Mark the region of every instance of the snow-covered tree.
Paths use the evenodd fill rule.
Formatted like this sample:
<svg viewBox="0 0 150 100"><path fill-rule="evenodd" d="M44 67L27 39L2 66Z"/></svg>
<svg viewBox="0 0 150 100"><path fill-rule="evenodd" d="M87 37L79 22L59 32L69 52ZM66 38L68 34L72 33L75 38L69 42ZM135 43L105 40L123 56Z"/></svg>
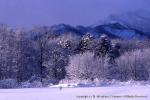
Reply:
<svg viewBox="0 0 150 100"><path fill-rule="evenodd" d="M27 34L25 30L21 29L17 29L15 33L16 42L15 46L16 52L15 51L16 56L15 58L17 69L17 78L18 82L21 82L27 80L33 75L34 69L37 65L36 63L38 62L35 60L36 56L35 56L36 54L34 53L36 53L33 46L34 46L33 43L32 39L31 41Z"/></svg>
<svg viewBox="0 0 150 100"><path fill-rule="evenodd" d="M108 55L107 55L109 59L108 62L108 63L113 64L115 64L115 59L119 57L121 55L120 51L120 47L121 48L119 43L112 43L111 46L110 51L109 49Z"/></svg>
<svg viewBox="0 0 150 100"><path fill-rule="evenodd" d="M148 80L149 78L149 74L150 68L149 70L150 65L149 60L150 62L150 56L149 49L145 49L143 50L137 50L130 52L128 52L123 55L117 59L117 64L119 67L120 73L121 75L121 79L124 80L130 79L132 78L134 80Z"/></svg>
<svg viewBox="0 0 150 100"><path fill-rule="evenodd" d="M95 56L100 57L105 57L109 52L111 48L111 44L110 39L106 36L108 35L102 34L104 35L101 35L100 39L95 51Z"/></svg>
<svg viewBox="0 0 150 100"><path fill-rule="evenodd" d="M38 70L39 73L38 74L39 77L41 77L41 81L42 83L42 79L45 77L43 73L45 72L43 72L45 69L44 62L46 58L45 59L45 55L46 55L48 54L44 54L47 52L48 48L47 49L48 45L48 42L50 38L49 39L50 35L48 34L47 27L39 27L35 29L31 32L36 33L34 37L35 44L37 52L37 56L38 66L39 67Z"/></svg>
<svg viewBox="0 0 150 100"><path fill-rule="evenodd" d="M66 33L68 34L63 34L61 35L57 38L55 39L59 42L57 43L62 46L62 48L66 49L67 52L66 53L70 56L75 54L77 52L75 51L78 45L80 38L81 37L73 33Z"/></svg>
<svg viewBox="0 0 150 100"><path fill-rule="evenodd" d="M65 78L66 72L65 66L66 67L68 63L68 57L67 53L66 53L64 48L55 41L51 41L50 40L49 45L47 52L45 54L45 60L43 64L47 69L48 70L47 77L59 80Z"/></svg>
<svg viewBox="0 0 150 100"><path fill-rule="evenodd" d="M16 73L17 68L15 63L15 59L13 59L17 56L15 54L16 50L15 45L16 42L13 30L8 27L4 25L3 25L1 26L0 27L0 78L1 80L9 78L15 78L16 74L15 71Z"/></svg>
<svg viewBox="0 0 150 100"><path fill-rule="evenodd" d="M93 46L93 42L94 38L92 34L88 33L84 35L78 45L76 51L78 53L84 53L85 51L93 49L92 46Z"/></svg>
<svg viewBox="0 0 150 100"><path fill-rule="evenodd" d="M104 68L105 62L104 58L94 58L94 54L90 52L86 52L82 54L78 54L70 57L69 66L68 64L67 70L68 76L72 79L89 79L100 78L104 78L104 74L105 72Z"/></svg>

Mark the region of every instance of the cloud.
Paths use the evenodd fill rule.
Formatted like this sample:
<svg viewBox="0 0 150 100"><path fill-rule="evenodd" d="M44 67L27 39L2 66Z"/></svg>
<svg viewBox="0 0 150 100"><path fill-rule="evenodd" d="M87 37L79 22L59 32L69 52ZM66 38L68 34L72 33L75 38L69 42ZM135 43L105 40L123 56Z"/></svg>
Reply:
<svg viewBox="0 0 150 100"><path fill-rule="evenodd" d="M4 22L10 25L15 27L20 26L31 27L35 25L50 25L54 24L65 23L73 25L77 25L79 24L84 25L88 25L93 24L100 20L104 19L111 14L125 13L131 11L135 11L139 9L148 10L150 9L149 5L150 3L148 0L0 0L0 22Z"/></svg>

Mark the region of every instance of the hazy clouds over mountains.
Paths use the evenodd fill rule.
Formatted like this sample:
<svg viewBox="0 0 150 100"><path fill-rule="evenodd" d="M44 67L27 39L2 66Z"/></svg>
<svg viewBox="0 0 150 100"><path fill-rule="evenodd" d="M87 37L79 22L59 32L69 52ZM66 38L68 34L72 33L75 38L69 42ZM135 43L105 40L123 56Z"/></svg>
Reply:
<svg viewBox="0 0 150 100"><path fill-rule="evenodd" d="M149 5L150 3L148 0L0 0L0 22L5 23L11 26L16 27L20 26L27 27L32 27L35 25L50 25L62 23L74 25L91 25L96 23L100 20L102 20L106 19L109 15L113 14L113 15L125 13L138 11L140 9L145 11L149 11L150 7Z"/></svg>

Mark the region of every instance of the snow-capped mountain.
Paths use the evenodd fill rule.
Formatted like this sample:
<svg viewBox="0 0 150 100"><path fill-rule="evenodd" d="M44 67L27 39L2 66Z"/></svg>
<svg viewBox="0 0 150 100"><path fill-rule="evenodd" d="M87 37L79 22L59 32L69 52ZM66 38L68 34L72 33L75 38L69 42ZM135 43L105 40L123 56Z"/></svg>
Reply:
<svg viewBox="0 0 150 100"><path fill-rule="evenodd" d="M115 15L110 15L107 19L102 22L98 22L97 24L90 26L87 27L83 26L78 26L74 27L69 25L64 24L60 24L51 26L51 32L56 34L58 35L66 33L74 33L81 36L89 32L90 33L94 35L92 36L98 37L102 34L107 34L109 37L114 38L131 39L136 38L140 39L145 38L150 38L150 12L145 11L141 10L137 10L139 11L124 13L125 14Z"/></svg>
<svg viewBox="0 0 150 100"><path fill-rule="evenodd" d="M118 22L121 23L129 27L137 29L142 31L145 32L145 33L150 35L150 12L142 10L137 10L139 11L125 13L118 15L111 15L104 21L100 23Z"/></svg>
<svg viewBox="0 0 150 100"><path fill-rule="evenodd" d="M107 33L108 35L109 36L115 38L132 39L135 38L149 38L150 36L141 31L137 30L138 29L131 28L127 26L123 25L119 23L108 23L110 24L99 25L95 27L95 30L99 32L100 33Z"/></svg>
<svg viewBox="0 0 150 100"><path fill-rule="evenodd" d="M145 33L145 32L139 30L131 27L125 24L124 24L117 22L113 22L109 23L95 26L86 27L82 26L78 26L74 27L69 25L64 24L54 25L50 27L52 28L50 28L52 33L59 35L61 34L72 33L79 35L81 35L81 36L87 33L88 32L92 34L96 37L98 37L102 34L106 34L111 38L115 38L130 39L136 38L140 39L145 38L150 38L150 35Z"/></svg>

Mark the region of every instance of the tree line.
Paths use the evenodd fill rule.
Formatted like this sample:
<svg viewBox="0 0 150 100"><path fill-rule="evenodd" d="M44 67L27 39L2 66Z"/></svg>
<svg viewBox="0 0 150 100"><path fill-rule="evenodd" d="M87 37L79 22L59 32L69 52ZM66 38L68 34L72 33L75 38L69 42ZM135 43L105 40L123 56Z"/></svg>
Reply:
<svg viewBox="0 0 150 100"><path fill-rule="evenodd" d="M59 35L52 33L49 27L37 27L31 30L17 29L15 30L1 24L0 29L0 80L11 79L15 79L19 83L29 80L32 81L33 76L37 80L43 82L46 80L50 80L54 83L58 83L60 80L68 78L69 79L88 79L92 80L96 78L103 79L110 79L110 80L114 79L123 81L131 79L138 80L149 80L149 59L150 61L149 54L149 40L131 40L111 39L103 33L99 38L95 38L91 33L87 33L83 36L80 36L73 33L68 33Z"/></svg>

